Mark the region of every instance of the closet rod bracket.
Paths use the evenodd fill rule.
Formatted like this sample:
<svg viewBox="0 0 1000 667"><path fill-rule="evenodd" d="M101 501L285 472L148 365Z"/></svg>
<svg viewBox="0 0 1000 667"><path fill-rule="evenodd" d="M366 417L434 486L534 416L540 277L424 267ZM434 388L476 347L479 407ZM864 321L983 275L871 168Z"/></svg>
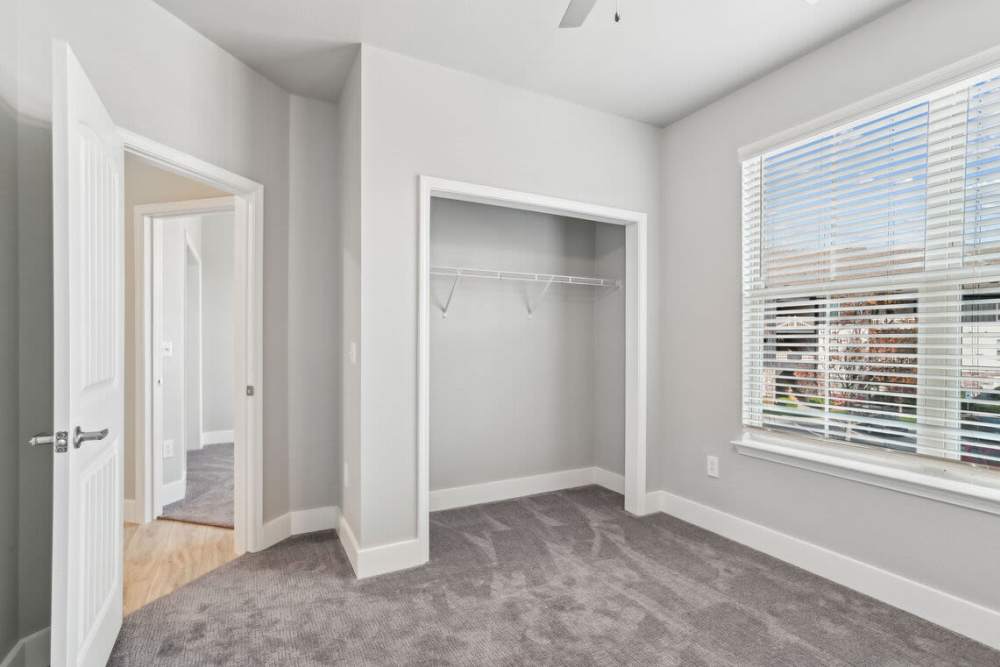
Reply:
<svg viewBox="0 0 1000 667"><path fill-rule="evenodd" d="M529 300L527 305L528 317L532 318L534 313L544 298L547 292L551 286L554 278L550 276L539 294L533 303Z"/></svg>
<svg viewBox="0 0 1000 667"><path fill-rule="evenodd" d="M442 318L447 318L449 308L451 304L458 284L461 278L461 275L455 275L446 301L442 309Z"/></svg>

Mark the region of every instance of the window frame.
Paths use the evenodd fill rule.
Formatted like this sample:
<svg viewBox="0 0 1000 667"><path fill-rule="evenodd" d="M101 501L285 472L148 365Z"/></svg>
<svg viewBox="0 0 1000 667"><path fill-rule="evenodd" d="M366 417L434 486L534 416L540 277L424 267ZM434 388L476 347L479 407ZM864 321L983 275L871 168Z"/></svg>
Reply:
<svg viewBox="0 0 1000 667"><path fill-rule="evenodd" d="M747 426L744 388L741 380L741 437L731 442L738 453L757 459L779 463L973 509L1000 515L1000 470L961 460L962 449L958 439L954 444L955 460L940 456L940 444L934 457L921 455L919 428L914 452L909 452L841 441L825 441L821 438ZM790 148L848 124L911 104L922 97L942 95L969 85L971 80L997 73L1000 68L1000 48L995 48L882 93L867 98L838 111L790 129L763 141L742 148L738 151L741 197L743 192L744 162L754 158L763 159L769 153ZM955 422L961 421L962 390L960 369L955 391L945 399L957 407ZM960 352L964 347L962 318L960 313L956 321L956 346ZM746 349L741 345L742 373L748 373ZM747 314L744 310L741 337L746 335ZM926 355L920 354L918 376L927 360ZM927 305L923 299L917 298L918 312ZM965 288L956 287L956 297L962 299ZM917 410L920 416L923 401L918 401ZM747 284L741 270L741 286ZM742 234L744 221L741 213L740 229Z"/></svg>

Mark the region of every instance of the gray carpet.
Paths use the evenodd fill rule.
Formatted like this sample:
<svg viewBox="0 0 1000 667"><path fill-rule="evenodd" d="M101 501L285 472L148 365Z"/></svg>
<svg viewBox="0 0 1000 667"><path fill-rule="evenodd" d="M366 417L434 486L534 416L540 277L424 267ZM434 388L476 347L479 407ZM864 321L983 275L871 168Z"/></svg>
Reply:
<svg viewBox="0 0 1000 667"><path fill-rule="evenodd" d="M290 539L264 552L240 558L127 617L111 660L112 665L704 665L1000 665L1000 654L925 621L666 515L635 518L622 511L622 497L595 486L433 514L431 520L431 562L423 567L357 582L334 532L322 532Z"/></svg>
<svg viewBox="0 0 1000 667"><path fill-rule="evenodd" d="M185 498L164 507L162 518L193 523L233 528L234 522L234 447L232 443L208 445L199 450L191 450L187 452L187 481Z"/></svg>

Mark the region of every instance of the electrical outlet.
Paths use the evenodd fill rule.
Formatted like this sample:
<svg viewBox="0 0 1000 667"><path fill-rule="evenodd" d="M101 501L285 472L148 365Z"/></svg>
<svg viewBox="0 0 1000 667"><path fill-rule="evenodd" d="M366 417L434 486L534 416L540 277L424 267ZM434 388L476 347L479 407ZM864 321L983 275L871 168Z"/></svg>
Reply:
<svg viewBox="0 0 1000 667"><path fill-rule="evenodd" d="M344 488L350 488L349 466L347 462L344 462L343 469L343 480Z"/></svg>
<svg viewBox="0 0 1000 667"><path fill-rule="evenodd" d="M707 475L714 478L719 478L719 461L717 456L713 456L709 455L711 456L707 456Z"/></svg>
<svg viewBox="0 0 1000 667"><path fill-rule="evenodd" d="M163 458L170 458L174 456L174 440L163 440Z"/></svg>

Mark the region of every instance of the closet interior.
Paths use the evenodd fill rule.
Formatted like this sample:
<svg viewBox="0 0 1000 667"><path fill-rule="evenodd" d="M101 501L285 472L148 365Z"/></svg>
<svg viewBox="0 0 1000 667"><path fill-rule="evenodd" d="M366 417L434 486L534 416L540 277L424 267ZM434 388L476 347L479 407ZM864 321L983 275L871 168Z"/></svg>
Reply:
<svg viewBox="0 0 1000 667"><path fill-rule="evenodd" d="M626 240L623 226L496 206L435 198L431 206L430 245L430 482L432 511L443 507L434 497L444 490L582 469L598 469L608 479L622 479L625 460L625 286Z"/></svg>

